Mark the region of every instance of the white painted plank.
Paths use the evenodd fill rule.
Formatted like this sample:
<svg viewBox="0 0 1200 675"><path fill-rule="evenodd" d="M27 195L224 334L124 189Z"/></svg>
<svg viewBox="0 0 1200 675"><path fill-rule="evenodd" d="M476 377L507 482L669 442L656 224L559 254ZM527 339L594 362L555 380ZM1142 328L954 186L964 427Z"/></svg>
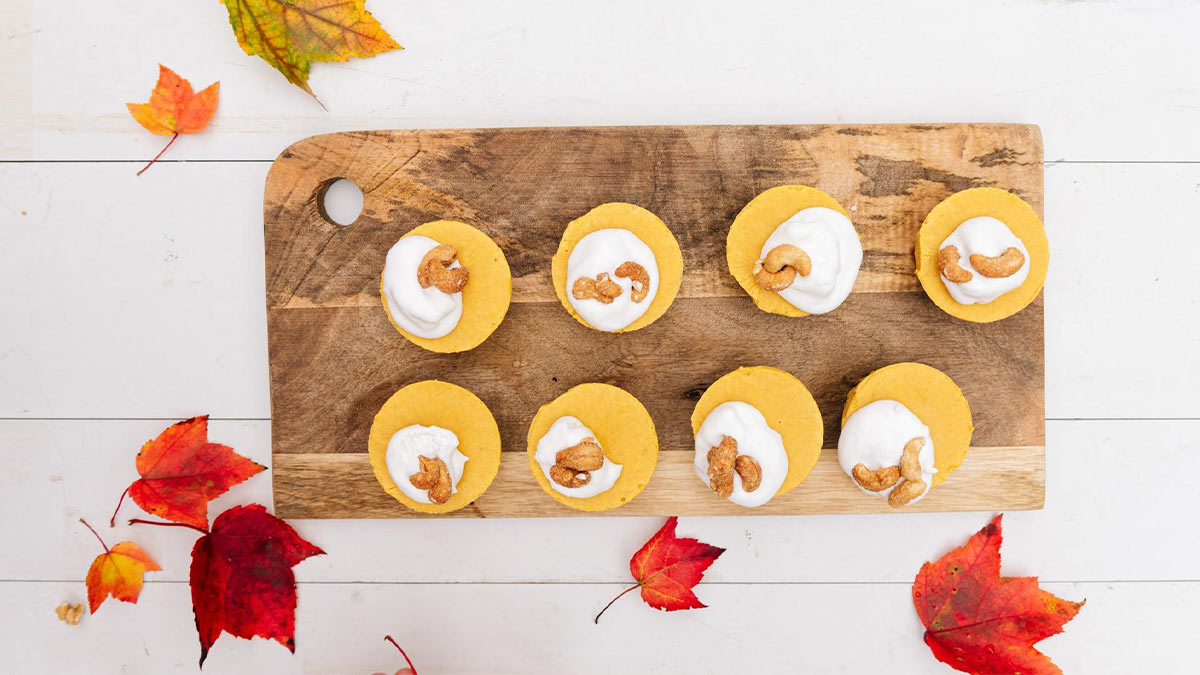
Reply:
<svg viewBox="0 0 1200 675"><path fill-rule="evenodd" d="M1051 246L1051 263L1045 290L1047 416L1053 418L1200 417L1200 398L1195 395L1200 373L1200 290L1191 261L1175 263L1170 259L1187 260L1188 252L1200 250L1200 235L1196 215L1200 210L1200 165L1152 165L1130 166L1094 164L1046 166L1046 224Z"/></svg>
<svg viewBox="0 0 1200 675"><path fill-rule="evenodd" d="M757 585L701 585L697 590L708 609L661 614L644 606L631 594L614 605L597 626L591 617L622 588L617 585L395 585L309 584L300 586L295 656L276 643L222 636L210 652L205 673L392 673L404 663L382 636L390 633L403 645L421 673L604 673L887 672L944 674L954 672L936 661L924 643L907 584ZM111 601L73 628L59 623L52 610L62 600L83 601L82 583L0 583L0 633L8 644L46 647L8 649L7 662L14 672L95 673L151 673L194 672L199 652L186 584L149 584L137 607ZM1195 662L1185 646L1194 639L1194 607L1200 604L1200 583L1046 584L1047 590L1067 599L1088 601L1064 632L1038 644L1065 672L1095 675L1186 672Z"/></svg>
<svg viewBox="0 0 1200 675"><path fill-rule="evenodd" d="M188 417L200 411L219 417L268 417L269 411L262 221L262 191L268 164L162 165L136 178L134 167L120 164L0 165L0 315L0 417Z"/></svg>
<svg viewBox="0 0 1200 675"><path fill-rule="evenodd" d="M6 0L31 17L31 37L12 44L32 66L32 82L18 75L3 83L26 82L3 101L0 117L26 120L2 154L9 159L145 159L156 153L164 140L141 131L125 112L124 102L146 99L161 61L201 86L221 80L221 108L208 134L183 139L170 150L170 158L272 158L288 144L309 134L348 129L603 124L989 121L1041 123L1050 159L1200 160L1200 137L1193 133L1200 89L1195 78L1178 75L1200 59L1194 28L1200 23L1200 5L1184 0L1145 2L1036 2L1029 0L977 3L948 0L730 4L716 0L536 2L481 0L469 3L403 3L372 1L368 6L407 50L347 64L315 65L311 82L329 113L257 59L240 52L219 3L174 3L168 12L153 0L94 3Z"/></svg>
<svg viewBox="0 0 1200 675"><path fill-rule="evenodd" d="M1008 513L1005 518L1005 558L1013 574L1035 574L1053 581L1200 580L1200 538L1179 534L1178 514L1194 511L1195 490L1190 481L1200 473L1200 421L1051 422L1048 436L1046 508L1041 511ZM186 580L193 532L183 529L123 525L128 518L143 515L127 500L118 529L108 530L107 521L123 488L136 478L133 461L139 446L167 424L154 421L4 421L0 423L0 514L0 542L23 542L22 555L0 557L0 580L80 580L100 547L77 520L84 516L113 544L128 537L140 543L166 569L153 579ZM661 525L661 518L562 519L293 521L300 533L329 553L305 563L299 577L305 581L424 582L618 582L628 579L628 558ZM737 582L910 582L923 562L954 548L989 521L990 513L682 519L679 531L729 549L711 571L711 580ZM269 465L267 422L213 422L210 437ZM232 504L259 501L270 506L270 475L263 474L234 489L211 509L213 516Z"/></svg>
<svg viewBox="0 0 1200 675"><path fill-rule="evenodd" d="M32 157L33 126L32 92L33 72L32 55L35 30L32 26L32 3L28 0L18 0L0 3L0 159Z"/></svg>
<svg viewBox="0 0 1200 675"><path fill-rule="evenodd" d="M133 166L121 164L0 165L0 323L0 417L186 417L201 411L224 418L266 418L269 414L261 226L261 196L267 165L253 162L160 165L136 179ZM1161 251L1200 251L1200 228L1194 227L1194 214L1200 212L1200 164L1055 164L1047 167L1047 220L1053 259L1046 295L1047 415L1052 418L1101 417L1200 417L1200 399L1193 395L1200 376L1200 301L1189 264L1164 264L1161 257L1136 250L1131 231Z"/></svg>

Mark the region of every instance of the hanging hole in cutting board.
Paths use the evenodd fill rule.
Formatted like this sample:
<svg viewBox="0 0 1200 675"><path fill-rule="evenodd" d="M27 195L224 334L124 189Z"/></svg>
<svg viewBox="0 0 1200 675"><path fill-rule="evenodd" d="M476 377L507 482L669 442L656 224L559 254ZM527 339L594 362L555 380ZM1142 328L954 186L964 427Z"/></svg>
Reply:
<svg viewBox="0 0 1200 675"><path fill-rule="evenodd" d="M316 197L316 202L319 214L328 222L338 226L348 226L355 222L361 214L363 209L363 193L355 182L347 178L341 177L324 181L318 191Z"/></svg>

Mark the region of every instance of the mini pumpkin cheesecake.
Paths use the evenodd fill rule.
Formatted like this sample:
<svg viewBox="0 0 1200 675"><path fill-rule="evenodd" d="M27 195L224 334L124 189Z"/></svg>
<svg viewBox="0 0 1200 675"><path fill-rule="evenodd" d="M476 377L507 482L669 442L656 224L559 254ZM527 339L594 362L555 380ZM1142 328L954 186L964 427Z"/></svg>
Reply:
<svg viewBox="0 0 1200 675"><path fill-rule="evenodd" d="M558 298L569 313L584 325L597 330L617 333L633 331L647 326L664 314L675 298L682 280L683 264L680 248L673 234L657 216L642 207L625 203L607 203L596 207L567 225L552 263L552 276Z"/></svg>
<svg viewBox="0 0 1200 675"><path fill-rule="evenodd" d="M382 304L392 325L408 340L427 350L442 353L462 352L475 348L489 337L501 323L509 308L512 292L511 272L502 250L483 232L462 222L442 220L420 225L407 233L389 250L380 283Z"/></svg>
<svg viewBox="0 0 1200 675"><path fill-rule="evenodd" d="M759 506L793 489L807 477L817 462L822 447L823 423L816 401L802 382L788 373L772 367L759 366L740 368L719 378L702 395L690 418L695 441L694 468L698 476L717 496L747 507Z"/></svg>
<svg viewBox="0 0 1200 675"><path fill-rule="evenodd" d="M917 502L933 487L944 481L963 461L968 451L973 430L970 408L960 388L944 373L930 366L918 363L898 363L873 371L848 393L842 416L842 428L838 446L838 457L841 468L862 491L887 499L889 505L898 508Z"/></svg>
<svg viewBox="0 0 1200 675"><path fill-rule="evenodd" d="M499 468L501 447L498 427L487 406L471 392L454 384L435 380L427 380L408 385L391 396L377 413L371 426L368 444L370 460L375 476L386 492L409 508L422 513L439 514L457 510L476 500L491 484Z"/></svg>
<svg viewBox="0 0 1200 675"><path fill-rule="evenodd" d="M1000 320L1021 311L1037 297L1045 282L1049 256L1048 241L1043 224L1032 207L1017 196L998 188L975 188L956 193L935 206L921 226L915 250L917 275L925 291L937 306L956 318L982 323Z"/></svg>
<svg viewBox="0 0 1200 675"><path fill-rule="evenodd" d="M617 387L600 383L585 383L574 387L540 408L532 421L528 434L528 452L531 471L541 488L557 501L572 508L584 511L602 511L619 507L633 499L646 487L657 464L658 440L653 420L636 397Z"/></svg>
<svg viewBox="0 0 1200 675"><path fill-rule="evenodd" d="M826 313L834 310L846 300L856 281L863 257L862 244L846 210L831 196L815 188L799 185L785 185L769 189L752 199L737 215L728 233L726 252L729 271L760 309L774 314L795 317Z"/></svg>

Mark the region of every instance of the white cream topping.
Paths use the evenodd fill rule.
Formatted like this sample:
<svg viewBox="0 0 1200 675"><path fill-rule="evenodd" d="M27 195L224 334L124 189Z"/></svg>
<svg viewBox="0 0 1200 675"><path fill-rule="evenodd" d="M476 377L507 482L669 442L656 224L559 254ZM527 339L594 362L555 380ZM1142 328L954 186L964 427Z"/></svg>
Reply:
<svg viewBox="0 0 1200 675"><path fill-rule="evenodd" d="M571 306L590 326L603 331L611 332L623 329L646 313L659 288L659 273L654 252L631 231L619 228L607 228L595 231L581 238L571 251L567 264L566 293ZM594 299L575 299L571 291L575 281L583 276L593 279L604 272L622 288L621 294L610 303L606 304ZM650 279L648 292L645 298L635 304L632 298L633 283L630 279L615 277L615 271L620 265L630 261L639 264L647 271Z"/></svg>
<svg viewBox="0 0 1200 675"><path fill-rule="evenodd" d="M385 457L385 462L392 480L406 496L420 503L432 503L426 490L419 489L412 485L410 476L420 472L419 456L442 460L448 469L452 484L452 493L457 492L457 485L461 480L468 457L458 450L458 438L452 431L435 426L410 425L394 433L389 441Z"/></svg>
<svg viewBox="0 0 1200 675"><path fill-rule="evenodd" d="M437 241L424 236L413 235L401 238L387 253L383 277L383 289L390 315L401 328L419 337L428 338L438 338L447 335L457 326L462 314L462 293L447 294L434 286L422 289L417 280L417 273L421 260L430 250L439 245ZM449 267L453 268L462 267L457 260Z"/></svg>
<svg viewBox="0 0 1200 675"><path fill-rule="evenodd" d="M811 272L805 277L797 275L793 283L777 293L788 303L809 314L822 314L832 311L845 301L856 281L863 257L862 244L850 220L840 212L826 207L812 207L801 210L779 225L765 242L760 253L760 260L775 247L788 244L799 247L807 253L811 261Z"/></svg>
<svg viewBox="0 0 1200 675"><path fill-rule="evenodd" d="M960 254L958 265L972 274L972 278L964 283L951 282L943 275L942 280L952 297L960 304L986 304L1021 286L1028 276L1030 263L1028 253L1022 241L1000 220L987 216L968 219L958 226L941 244L939 251L949 246L955 246ZM976 254L991 257L999 256L1011 246L1020 250L1024 257L1022 267L1010 277L988 278L979 273L970 263L970 256Z"/></svg>
<svg viewBox="0 0 1200 675"><path fill-rule="evenodd" d="M769 501L781 487L788 473L788 458L781 435L769 426L764 416L757 408L741 401L731 401L719 405L710 412L701 425L695 439L694 469L705 485L709 485L707 454L712 448L718 446L726 435L737 441L737 454L751 456L761 466L762 478L759 487L749 493L743 488L741 478L735 472L733 492L728 499L736 504L749 507L759 506Z"/></svg>
<svg viewBox="0 0 1200 675"><path fill-rule="evenodd" d="M600 494L610 489L618 479L622 470L622 465L612 462L606 455L601 468L590 472L590 481L586 485L575 488L564 487L550 478L549 472L556 462L556 455L560 451L578 444L585 438L596 438L595 433L574 416L564 416L557 419L537 443L535 458L554 490L568 497L587 498Z"/></svg>
<svg viewBox="0 0 1200 675"><path fill-rule="evenodd" d="M853 466L861 463L872 471L891 466L898 466L905 445L913 438L922 437L925 443L918 456L926 489L922 494L908 503L915 503L927 493L936 471L933 442L928 427L904 405L894 400L878 400L864 406L853 413L843 426L838 445L838 458L840 466L847 475L852 475ZM859 486L864 492L886 498L895 486L875 493Z"/></svg>

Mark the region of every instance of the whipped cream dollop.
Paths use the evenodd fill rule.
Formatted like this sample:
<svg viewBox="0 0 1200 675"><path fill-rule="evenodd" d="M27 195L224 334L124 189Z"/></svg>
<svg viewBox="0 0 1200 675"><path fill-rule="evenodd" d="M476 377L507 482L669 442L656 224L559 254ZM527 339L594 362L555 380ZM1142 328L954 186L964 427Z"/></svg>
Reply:
<svg viewBox="0 0 1200 675"><path fill-rule="evenodd" d="M591 327L609 332L623 329L645 314L654 299L659 287L659 272L655 255L651 249L631 231L620 228L606 228L589 233L578 241L568 257L567 268L566 293L571 306ZM607 304L595 299L576 299L571 291L575 282L582 277L596 279L599 274L605 274L622 289L620 295ZM640 302L633 302L633 280L616 276L616 268L627 262L633 262L645 269L649 277L648 292Z"/></svg>
<svg viewBox="0 0 1200 675"><path fill-rule="evenodd" d="M900 402L893 400L878 400L864 406L853 413L843 426L838 445L838 462L847 475L852 476L853 467L860 463L872 471L891 466L898 466L905 446L912 439L918 437L924 439L924 445L918 454L921 470L921 478L926 486L925 491L908 503L914 503L925 496L932 485L932 479L937 470L935 465L934 448L929 428L912 412ZM886 498L895 486L875 493L854 482L864 492Z"/></svg>
<svg viewBox="0 0 1200 675"><path fill-rule="evenodd" d="M1006 224L995 218L983 216L969 219L960 224L941 244L939 251L949 246L955 246L960 255L958 265L971 273L971 279L964 283L954 283L941 274L942 280L952 297L960 304L986 304L1021 286L1028 275L1030 266L1029 255L1023 243ZM970 263L970 256L976 254L991 257L999 256L1012 246L1022 252L1024 260L1019 270L1010 276L990 278L979 273Z"/></svg>
<svg viewBox="0 0 1200 675"><path fill-rule="evenodd" d="M743 488L741 478L735 472L733 491L728 499L742 506L753 507L763 505L772 498L783 484L788 472L788 458L781 435L770 427L762 413L755 407L745 402L731 401L717 406L706 416L695 437L694 469L705 485L709 486L708 465L708 451L720 444L725 436L732 437L737 443L738 455L748 455L757 461L762 471L761 483L754 491L748 492Z"/></svg>
<svg viewBox="0 0 1200 675"><path fill-rule="evenodd" d="M400 238L387 254L383 276L383 290L389 312L394 322L406 331L421 338L438 338L447 335L457 326L462 314L462 293L445 293L433 285L423 289L417 281L417 274L422 258L440 242L421 235L411 235ZM456 260L449 268L461 267L460 262Z"/></svg>
<svg viewBox="0 0 1200 675"><path fill-rule="evenodd" d="M440 459L446 465L453 486L452 493L457 492L457 485L461 480L468 457L458 450L458 437L452 431L435 426L411 425L396 431L389 440L385 457L386 466L393 481L405 495L417 502L428 504L432 503L427 490L418 489L411 483L410 476L420 472L419 456Z"/></svg>
<svg viewBox="0 0 1200 675"><path fill-rule="evenodd" d="M589 472L591 480L584 486L573 488L564 487L550 478L550 469L556 464L556 455L560 451L578 444L586 438L596 439L594 432L574 416L564 416L557 419L543 436L539 439L535 453L535 459L554 490L568 497L587 498L603 493L613 486L621 474L622 466L613 462L605 455L601 469Z"/></svg>
<svg viewBox="0 0 1200 675"><path fill-rule="evenodd" d="M843 303L850 293L857 278L863 257L862 244L849 218L836 210L824 207L812 207L801 210L780 224L765 242L760 253L760 261L771 250L782 245L792 245L801 248L811 259L811 270L808 276L796 276L793 282L777 293L788 303L809 314L823 314L831 311Z"/></svg>

